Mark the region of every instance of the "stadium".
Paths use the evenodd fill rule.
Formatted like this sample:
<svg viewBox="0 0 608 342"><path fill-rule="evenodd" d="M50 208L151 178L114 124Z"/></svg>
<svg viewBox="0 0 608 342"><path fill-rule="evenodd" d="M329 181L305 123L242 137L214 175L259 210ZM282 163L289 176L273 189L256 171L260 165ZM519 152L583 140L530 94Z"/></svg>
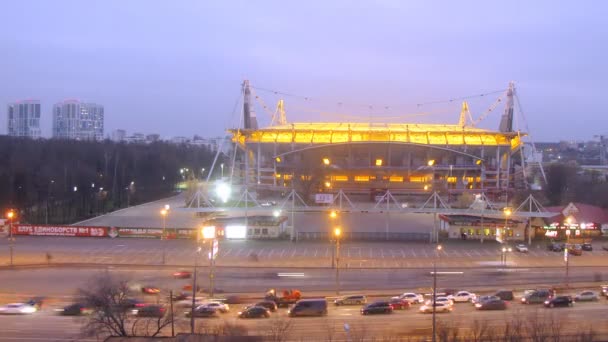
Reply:
<svg viewBox="0 0 608 342"><path fill-rule="evenodd" d="M233 157L233 183L239 183L262 198L295 190L310 201L318 194L343 192L349 195L368 198L372 201L388 191L403 198L426 198L435 191L449 197L469 192L484 193L493 200L499 200L515 189L526 186L522 138L526 134L513 130L513 100L515 89L512 82L486 114L503 102L504 108L499 129L495 131L475 127L466 102L463 102L460 117L456 117L453 124L329 122L287 123L282 100L278 103L276 115L269 127L259 128L253 107L249 82L243 84L243 127L229 130L236 147Z"/></svg>

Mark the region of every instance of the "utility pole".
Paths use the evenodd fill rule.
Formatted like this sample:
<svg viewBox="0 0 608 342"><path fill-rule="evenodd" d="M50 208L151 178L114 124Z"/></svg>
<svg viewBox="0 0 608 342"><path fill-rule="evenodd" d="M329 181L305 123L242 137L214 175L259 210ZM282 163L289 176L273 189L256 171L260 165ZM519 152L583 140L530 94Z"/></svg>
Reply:
<svg viewBox="0 0 608 342"><path fill-rule="evenodd" d="M433 284L432 303L431 301L432 309L432 342L436 342L436 300L437 294L436 296L437 286L437 262L439 257L439 253L443 247L441 245L437 245L435 249L435 257L433 265Z"/></svg>

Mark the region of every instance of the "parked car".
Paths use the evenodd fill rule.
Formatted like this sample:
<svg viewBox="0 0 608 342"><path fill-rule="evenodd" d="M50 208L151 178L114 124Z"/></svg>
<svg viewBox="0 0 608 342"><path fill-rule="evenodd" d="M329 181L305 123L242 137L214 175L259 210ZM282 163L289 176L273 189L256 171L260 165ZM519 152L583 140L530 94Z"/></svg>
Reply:
<svg viewBox="0 0 608 342"><path fill-rule="evenodd" d="M566 307L573 306L574 302L571 296L557 296L549 299L544 302L544 306L547 307L553 308L554 307Z"/></svg>
<svg viewBox="0 0 608 342"><path fill-rule="evenodd" d="M137 308L132 310L132 314L133 314L139 317L155 317L160 318L164 316L166 311L166 310L163 306L159 305L145 305L147 306Z"/></svg>
<svg viewBox="0 0 608 342"><path fill-rule="evenodd" d="M410 293L403 293L402 295L392 298L397 298L402 299L407 301L411 304L419 304L424 302L424 298L422 294Z"/></svg>
<svg viewBox="0 0 608 342"><path fill-rule="evenodd" d="M360 311L362 315L375 314L388 314L393 312L393 308L388 301L378 301L365 305Z"/></svg>
<svg viewBox="0 0 608 342"><path fill-rule="evenodd" d="M596 301L600 298L599 297L595 292L591 291L582 291L576 295L574 300L577 302L582 301Z"/></svg>
<svg viewBox="0 0 608 342"><path fill-rule="evenodd" d="M60 309L55 309L56 312L61 315L68 316L77 316L91 314L94 310L90 308L81 303L75 303L64 307Z"/></svg>
<svg viewBox="0 0 608 342"><path fill-rule="evenodd" d="M219 316L218 312L219 311L214 308L210 307L199 306L194 309L194 317L206 318L217 317ZM191 311L185 311L185 316L187 317L191 317Z"/></svg>
<svg viewBox="0 0 608 342"><path fill-rule="evenodd" d="M258 306L252 306L246 308L242 311L238 313L238 317L241 318L269 318L270 314L269 310L264 307Z"/></svg>
<svg viewBox="0 0 608 342"><path fill-rule="evenodd" d="M344 296L336 299L333 303L337 306L342 305L357 305L366 304L367 302L366 296L362 295L347 295L349 296Z"/></svg>
<svg viewBox="0 0 608 342"><path fill-rule="evenodd" d="M552 291L542 289L544 290L536 290L530 293L525 295L521 299L521 303L526 304L538 304L543 303L547 300L552 297Z"/></svg>
<svg viewBox="0 0 608 342"><path fill-rule="evenodd" d="M288 310L288 314L290 317L303 316L323 316L327 315L327 301L323 297L318 299L308 299L298 300L292 308Z"/></svg>
<svg viewBox="0 0 608 342"><path fill-rule="evenodd" d="M447 297L441 296L442 297L437 297L435 298L435 302L440 303L444 303L447 305L451 306L454 304L453 300L452 300ZM425 304L428 305L432 302L432 299L428 300L427 300Z"/></svg>
<svg viewBox="0 0 608 342"><path fill-rule="evenodd" d="M591 243L583 243L581 246L584 251L593 251L593 247Z"/></svg>
<svg viewBox="0 0 608 342"><path fill-rule="evenodd" d="M501 299L500 297L493 295L487 295L483 296L479 296L474 299L473 299L471 303L474 305L485 302L485 301L492 300Z"/></svg>
<svg viewBox="0 0 608 342"><path fill-rule="evenodd" d="M507 304L504 300L498 299L490 299L485 301L475 304L476 309L481 310L506 310L507 308Z"/></svg>
<svg viewBox="0 0 608 342"><path fill-rule="evenodd" d="M455 303L464 302L471 302L476 296L475 294L467 291L460 291L453 295L449 295L447 298L451 300Z"/></svg>
<svg viewBox="0 0 608 342"><path fill-rule="evenodd" d="M444 312L448 313L452 311L452 306L449 305L445 303L437 302L433 304L429 303L424 305L419 308L419 312L424 313L431 313L434 311L438 313L440 312Z"/></svg>
<svg viewBox="0 0 608 342"><path fill-rule="evenodd" d="M262 301L255 303L256 304L249 306L251 307L256 306L263 307L267 309L272 312L274 312L277 310L277 306L275 302L273 301Z"/></svg>
<svg viewBox="0 0 608 342"><path fill-rule="evenodd" d="M411 305L407 300L403 299L396 298L392 298L389 302L390 305L396 310L401 310L410 308Z"/></svg>
<svg viewBox="0 0 608 342"><path fill-rule="evenodd" d="M229 312L229 305L216 301L210 301L212 302L207 302L202 304L201 306L204 307L208 307L213 308L217 310L222 313L226 313Z"/></svg>
<svg viewBox="0 0 608 342"><path fill-rule="evenodd" d="M519 244L515 246L515 250L522 253L528 253L528 247L524 244Z"/></svg>
<svg viewBox="0 0 608 342"><path fill-rule="evenodd" d="M554 243L550 243L546 246L549 251L560 252L564 250L565 246L565 244L564 243L560 243L552 242Z"/></svg>
<svg viewBox="0 0 608 342"><path fill-rule="evenodd" d="M513 291L509 290L499 290L493 295L503 300L509 301L514 299L514 296Z"/></svg>
<svg viewBox="0 0 608 342"><path fill-rule="evenodd" d="M568 253L575 256L581 256L583 251L581 245L577 245L572 245L569 247L568 248Z"/></svg>

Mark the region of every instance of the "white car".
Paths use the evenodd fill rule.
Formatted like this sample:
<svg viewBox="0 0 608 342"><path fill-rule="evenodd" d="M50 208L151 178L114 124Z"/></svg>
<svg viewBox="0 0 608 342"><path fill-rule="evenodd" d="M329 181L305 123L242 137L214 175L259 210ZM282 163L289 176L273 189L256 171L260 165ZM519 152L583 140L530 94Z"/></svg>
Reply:
<svg viewBox="0 0 608 342"><path fill-rule="evenodd" d="M438 312L451 312L452 310L452 306L445 303L440 302L436 302L434 306L429 303L424 305L420 307L419 312L424 313L432 313L433 311Z"/></svg>
<svg viewBox="0 0 608 342"><path fill-rule="evenodd" d="M215 309L221 312L221 313L225 313L229 312L229 306L230 305L219 302L207 302L200 305L200 307L211 308Z"/></svg>
<svg viewBox="0 0 608 342"><path fill-rule="evenodd" d="M523 244L519 244L515 246L515 250L522 253L527 253L528 251L528 247L525 245Z"/></svg>
<svg viewBox="0 0 608 342"><path fill-rule="evenodd" d="M192 298L190 297L186 298L186 299L175 302L174 303L175 306L180 307L191 307L192 305ZM205 299L200 297L196 297L195 300L195 307L199 306L203 304Z"/></svg>
<svg viewBox="0 0 608 342"><path fill-rule="evenodd" d="M446 297L454 302L471 302L476 298L476 294L466 291L460 291L456 293L456 294Z"/></svg>
<svg viewBox="0 0 608 342"><path fill-rule="evenodd" d="M435 298L436 303L442 303L447 305L451 307L451 305L452 307L454 302L450 298L443 296L439 296ZM432 300L427 300L425 303L427 306L431 304Z"/></svg>
<svg viewBox="0 0 608 342"><path fill-rule="evenodd" d="M399 299L404 300L410 303L411 304L419 304L424 302L424 299L422 294L410 293L403 293L402 295L391 298L394 299Z"/></svg>
<svg viewBox="0 0 608 342"><path fill-rule="evenodd" d="M28 304L20 303L11 303L0 307L0 314L31 314L36 312L37 308L34 306Z"/></svg>

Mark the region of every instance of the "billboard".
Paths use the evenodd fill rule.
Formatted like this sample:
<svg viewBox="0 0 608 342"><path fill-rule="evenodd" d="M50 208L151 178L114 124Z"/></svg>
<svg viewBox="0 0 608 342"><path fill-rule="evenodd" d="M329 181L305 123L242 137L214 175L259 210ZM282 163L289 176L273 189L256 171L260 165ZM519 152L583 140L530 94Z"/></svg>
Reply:
<svg viewBox="0 0 608 342"><path fill-rule="evenodd" d="M73 226L63 226L41 225L37 225L17 224L12 226L12 235L19 235L42 236L60 236L83 237L108 237L108 229L105 227Z"/></svg>
<svg viewBox="0 0 608 342"><path fill-rule="evenodd" d="M329 193L317 193L319 194L315 194L315 203L320 204L332 204L334 200L334 195Z"/></svg>

